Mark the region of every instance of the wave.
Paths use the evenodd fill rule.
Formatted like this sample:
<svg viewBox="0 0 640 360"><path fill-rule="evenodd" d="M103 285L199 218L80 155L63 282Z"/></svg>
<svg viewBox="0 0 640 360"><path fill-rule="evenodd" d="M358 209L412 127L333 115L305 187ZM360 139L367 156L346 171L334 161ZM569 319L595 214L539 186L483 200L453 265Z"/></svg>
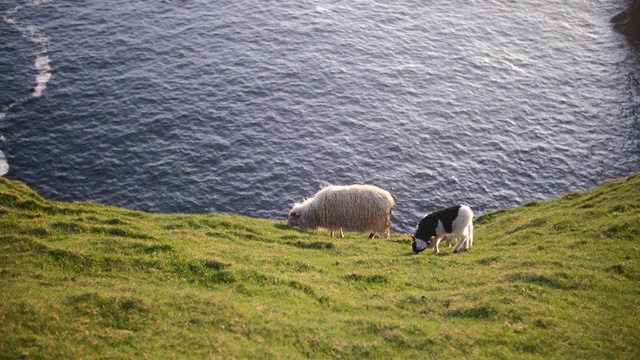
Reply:
<svg viewBox="0 0 640 360"><path fill-rule="evenodd" d="M35 0L31 0L22 5L17 5L2 15L2 20L12 28L19 32L25 38L29 40L38 47L38 51L34 63L36 72L35 77L35 85L31 94L15 100L10 104L0 108L0 120L6 117L11 109L19 105L32 98L37 98L41 97L47 86L47 84L52 77L50 63L50 59L47 53L49 45L49 38L36 26L29 24L22 24L19 20L18 15L24 6L35 6L41 4L43 1ZM4 176L9 170L9 164L4 153L0 149L0 176ZM0 134L0 141L6 141L4 136Z"/></svg>
<svg viewBox="0 0 640 360"><path fill-rule="evenodd" d="M52 77L50 64L50 59L47 54L49 43L49 39L37 26L30 24L24 24L20 22L18 15L25 6L35 6L40 4L44 1L35 0L31 0L22 5L17 5L2 15L2 19L5 23L18 32L25 38L29 40L38 47L38 53L34 62L34 66L37 73L35 75L35 85L31 94L15 100L11 103L1 108L0 109L0 119L4 118L12 108L23 103L31 98L37 98L41 97L49 81Z"/></svg>
<svg viewBox="0 0 640 360"><path fill-rule="evenodd" d="M39 55L35 61L35 66L39 73L36 76L36 82L37 84L32 95L34 97L40 97L45 89L47 84L51 77L51 68L49 65L50 60L48 56L44 55Z"/></svg>

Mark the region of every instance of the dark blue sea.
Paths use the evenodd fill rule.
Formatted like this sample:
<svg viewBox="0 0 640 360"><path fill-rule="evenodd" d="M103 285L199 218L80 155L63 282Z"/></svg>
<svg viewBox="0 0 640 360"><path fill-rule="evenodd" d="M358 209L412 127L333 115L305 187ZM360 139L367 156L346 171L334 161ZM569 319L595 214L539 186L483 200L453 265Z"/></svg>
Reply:
<svg viewBox="0 0 640 360"><path fill-rule="evenodd" d="M313 194L324 184L368 183L390 190L396 200L392 230L411 232L422 214L457 203L468 203L477 214L591 188L602 181L640 171L640 47L614 31L608 19L623 10L627 2L616 0L458 0L401 1L113 0L4 0L0 1L0 170L5 177L25 182L47 199L63 201L91 201L160 213L232 213L272 219L284 219L293 203Z"/></svg>

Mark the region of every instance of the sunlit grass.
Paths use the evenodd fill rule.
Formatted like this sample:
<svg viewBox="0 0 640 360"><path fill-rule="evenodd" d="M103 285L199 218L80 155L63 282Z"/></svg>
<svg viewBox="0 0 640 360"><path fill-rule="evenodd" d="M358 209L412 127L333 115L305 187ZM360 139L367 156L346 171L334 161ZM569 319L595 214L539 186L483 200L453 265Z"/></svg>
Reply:
<svg viewBox="0 0 640 360"><path fill-rule="evenodd" d="M533 202L521 207L486 214L475 220L475 246L468 252L453 255L446 247L438 257L428 252L413 256L408 234L392 234L391 239L366 240L366 234L349 234L343 239L330 238L326 232L307 234L276 221L218 214L186 215L154 214L91 203L61 203L44 200L20 182L0 180L0 355L10 358L184 358L373 358L640 358L640 262L640 175L607 182L590 191L570 194L553 201Z"/></svg>

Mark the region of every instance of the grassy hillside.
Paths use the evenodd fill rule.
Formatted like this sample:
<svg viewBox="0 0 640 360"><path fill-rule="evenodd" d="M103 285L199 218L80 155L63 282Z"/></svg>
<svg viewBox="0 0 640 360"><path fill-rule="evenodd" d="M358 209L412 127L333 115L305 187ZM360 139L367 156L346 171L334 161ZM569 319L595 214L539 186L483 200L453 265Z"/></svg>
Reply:
<svg viewBox="0 0 640 360"><path fill-rule="evenodd" d="M344 239L331 239L325 231L310 235L285 226L284 222L215 214L197 215L160 215L89 203L59 203L45 200L21 183L0 178L0 357L9 358L433 358L593 358L640 359L640 174L607 182L590 191L569 194L555 201L532 202L522 207L489 213L475 220L475 246L468 252L453 255L445 246L438 257L427 251L413 256L408 235L394 233L391 239L366 240L366 235L350 234Z"/></svg>

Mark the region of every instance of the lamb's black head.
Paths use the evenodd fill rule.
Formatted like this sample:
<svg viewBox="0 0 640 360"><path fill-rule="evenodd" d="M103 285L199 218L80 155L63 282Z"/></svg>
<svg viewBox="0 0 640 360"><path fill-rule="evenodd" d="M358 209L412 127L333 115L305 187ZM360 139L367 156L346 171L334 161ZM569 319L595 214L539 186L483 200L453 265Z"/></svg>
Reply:
<svg viewBox="0 0 640 360"><path fill-rule="evenodd" d="M432 238L429 239L425 241L425 240L420 239L413 237L412 238L412 249L414 254L417 254L428 248L432 246Z"/></svg>

